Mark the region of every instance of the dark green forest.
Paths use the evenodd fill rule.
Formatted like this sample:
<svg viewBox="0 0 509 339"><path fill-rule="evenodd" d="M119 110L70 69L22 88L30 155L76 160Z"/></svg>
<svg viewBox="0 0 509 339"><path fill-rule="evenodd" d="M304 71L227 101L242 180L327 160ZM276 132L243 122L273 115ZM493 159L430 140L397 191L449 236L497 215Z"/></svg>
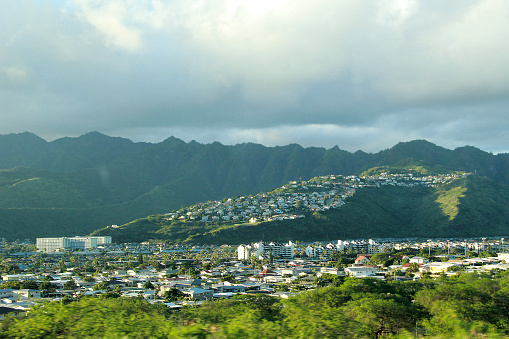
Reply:
<svg viewBox="0 0 509 339"><path fill-rule="evenodd" d="M201 306L186 306L179 312L172 312L163 304L150 305L145 300L136 298L117 298L114 292L98 297L83 297L76 300L66 299L41 305L31 310L26 317L10 318L1 322L0 338L217 338L376 338L383 337L406 338L424 337L431 338L503 338L509 336L509 281L507 272L461 274L455 277L403 282L372 279L342 278L330 275L323 278L331 285L302 293L286 300L265 295L240 295L228 300L215 300L207 302Z"/></svg>
<svg viewBox="0 0 509 339"><path fill-rule="evenodd" d="M163 213L199 202L270 191L292 180L307 180L313 177L332 174L357 175L375 168L420 168L422 173L450 173L456 171L465 171L489 178L498 185L509 183L509 154L494 155L470 146L449 150L423 140L400 143L389 149L373 154L360 151L352 153L334 147L330 149L313 147L305 148L295 144L273 147L250 143L229 146L218 143L202 144L193 141L188 143L173 137L158 143L136 143L127 139L111 137L95 132L75 138L63 138L48 142L31 133L0 135L0 231L4 237L9 239L51 236L84 235L108 225L121 225L146 216ZM490 223L491 213L481 213L485 224Z"/></svg>

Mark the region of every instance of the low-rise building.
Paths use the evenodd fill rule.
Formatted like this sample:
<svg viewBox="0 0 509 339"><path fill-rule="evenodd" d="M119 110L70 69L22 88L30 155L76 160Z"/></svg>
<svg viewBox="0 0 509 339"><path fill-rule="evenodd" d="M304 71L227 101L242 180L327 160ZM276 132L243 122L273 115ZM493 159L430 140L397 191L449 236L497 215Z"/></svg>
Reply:
<svg viewBox="0 0 509 339"><path fill-rule="evenodd" d="M52 252L60 250L68 250L87 249L96 248L100 245L111 244L112 240L111 236L103 236L99 237L71 237L49 238L36 238L36 245L38 251L48 252Z"/></svg>
<svg viewBox="0 0 509 339"><path fill-rule="evenodd" d="M183 293L187 295L190 299L195 300L200 300L198 301L204 300L208 300L212 299L214 292L213 290L204 289L195 287L193 287L186 289L182 290Z"/></svg>
<svg viewBox="0 0 509 339"><path fill-rule="evenodd" d="M378 270L376 266L351 266L353 267L348 267L344 269L345 273L349 276L354 277L367 277L374 276L377 274Z"/></svg>

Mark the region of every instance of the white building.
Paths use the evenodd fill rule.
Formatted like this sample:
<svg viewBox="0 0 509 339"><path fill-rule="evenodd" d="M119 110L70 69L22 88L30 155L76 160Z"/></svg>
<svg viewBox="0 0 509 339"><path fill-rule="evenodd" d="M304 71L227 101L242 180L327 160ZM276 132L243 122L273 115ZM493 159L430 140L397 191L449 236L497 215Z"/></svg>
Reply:
<svg viewBox="0 0 509 339"><path fill-rule="evenodd" d="M290 241L286 244L272 242L268 244L261 241L250 245L239 245L237 251L239 260L246 260L253 256L257 258L266 257L271 253L272 253L273 258L283 258L288 259L294 257L294 251L295 247L294 243Z"/></svg>
<svg viewBox="0 0 509 339"><path fill-rule="evenodd" d="M295 244L294 246L293 242L290 241L286 244L275 242L271 242L268 247L269 252L272 251L272 254L274 258L280 258L278 257L289 259L289 258L293 258L294 254L294 250Z"/></svg>
<svg viewBox="0 0 509 339"><path fill-rule="evenodd" d="M348 267L344 270L346 274L352 277L367 277L374 276L377 274L378 270L376 266L351 266L353 267Z"/></svg>
<svg viewBox="0 0 509 339"><path fill-rule="evenodd" d="M497 253L498 259L499 259L506 262L507 263L509 263L509 253L504 253L504 252L502 253Z"/></svg>
<svg viewBox="0 0 509 339"><path fill-rule="evenodd" d="M322 246L316 247L309 245L305 248L305 250L306 256L312 258L319 257L322 252L323 252L323 248Z"/></svg>
<svg viewBox="0 0 509 339"><path fill-rule="evenodd" d="M249 245L239 245L239 246L237 249L238 255L238 259L241 260L247 260L249 259L251 255L251 251L252 247Z"/></svg>
<svg viewBox="0 0 509 339"><path fill-rule="evenodd" d="M87 249L96 248L100 245L106 244L110 244L112 240L111 236L102 236L100 237L74 237L70 238L66 237L54 238L37 238L36 241L37 250L47 252L53 252L59 250L68 250Z"/></svg>

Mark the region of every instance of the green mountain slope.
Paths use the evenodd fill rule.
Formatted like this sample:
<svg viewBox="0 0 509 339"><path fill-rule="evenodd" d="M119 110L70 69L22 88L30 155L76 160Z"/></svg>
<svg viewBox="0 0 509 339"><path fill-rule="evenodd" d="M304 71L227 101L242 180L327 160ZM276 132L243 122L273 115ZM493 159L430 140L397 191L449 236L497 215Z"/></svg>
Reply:
<svg viewBox="0 0 509 339"><path fill-rule="evenodd" d="M202 201L222 199L226 197L254 194L278 187L292 180L330 174L358 175L375 167L382 171L394 167L412 169L416 173L445 173L457 171L475 172L493 179L498 183L509 184L509 154L494 155L469 146L450 151L423 140L402 143L373 155L359 151L351 154L336 147L329 149L312 147L306 148L293 144L285 146L269 147L251 143L228 146L215 142L210 144L188 143L173 137L158 143L135 143L126 139L108 137L95 131L76 138L64 138L48 142L30 133L0 135L0 228L6 237L63 236L89 232L107 225L120 224L155 213L163 213Z"/></svg>
<svg viewBox="0 0 509 339"><path fill-rule="evenodd" d="M460 237L501 236L509 234L509 195L506 186L501 186L490 179L475 175L471 175L436 187L402 187L394 186L366 187L358 190L356 194L348 199L343 207L321 212L305 212L306 218L290 220L238 224L230 223L209 223L194 221L181 222L168 219L167 215L156 215L136 220L118 228L105 228L94 233L100 235L110 235L118 242L158 240L174 243L188 242L193 243L233 244L246 243L262 240L271 241L307 241L373 237Z"/></svg>

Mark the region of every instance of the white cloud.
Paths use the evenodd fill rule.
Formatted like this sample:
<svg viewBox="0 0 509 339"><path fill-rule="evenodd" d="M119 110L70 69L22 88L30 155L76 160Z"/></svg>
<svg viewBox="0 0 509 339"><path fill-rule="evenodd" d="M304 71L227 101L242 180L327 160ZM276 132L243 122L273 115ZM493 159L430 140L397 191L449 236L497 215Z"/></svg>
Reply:
<svg viewBox="0 0 509 339"><path fill-rule="evenodd" d="M241 1L216 1L212 7L206 1L194 3L181 9L184 14L181 19L180 24L187 29L192 47L208 56L206 59L195 59L200 67L214 73L223 80L232 83L238 83L242 89L242 93L249 102L256 102L260 100L278 101L287 99L295 101L309 83L333 79L346 70L351 53L349 46L352 32L359 23L357 20L367 5L360 2L342 2L322 0L313 2L303 1L278 1L261 3Z"/></svg>
<svg viewBox="0 0 509 339"><path fill-rule="evenodd" d="M89 0L75 0L78 7L78 15L92 25L104 38L107 45L131 52L139 51L142 46L142 29L129 24L130 18L130 14L128 8L134 4L130 1L116 0L105 1Z"/></svg>
<svg viewBox="0 0 509 339"><path fill-rule="evenodd" d="M413 104L429 104L469 100L488 99L507 93L509 86L505 80L509 67L506 62L507 53L504 48L508 41L508 36L505 32L509 32L509 23L506 19L509 14L509 7L506 2L493 0L466 2L458 6L457 2L439 7L433 2L421 2L419 16L408 21L402 29L407 30L409 34L402 35L402 31L397 31L398 39L379 39L392 44L384 47L389 51L385 56L385 68L369 69L368 77L375 75L376 88L390 100L407 102Z"/></svg>

